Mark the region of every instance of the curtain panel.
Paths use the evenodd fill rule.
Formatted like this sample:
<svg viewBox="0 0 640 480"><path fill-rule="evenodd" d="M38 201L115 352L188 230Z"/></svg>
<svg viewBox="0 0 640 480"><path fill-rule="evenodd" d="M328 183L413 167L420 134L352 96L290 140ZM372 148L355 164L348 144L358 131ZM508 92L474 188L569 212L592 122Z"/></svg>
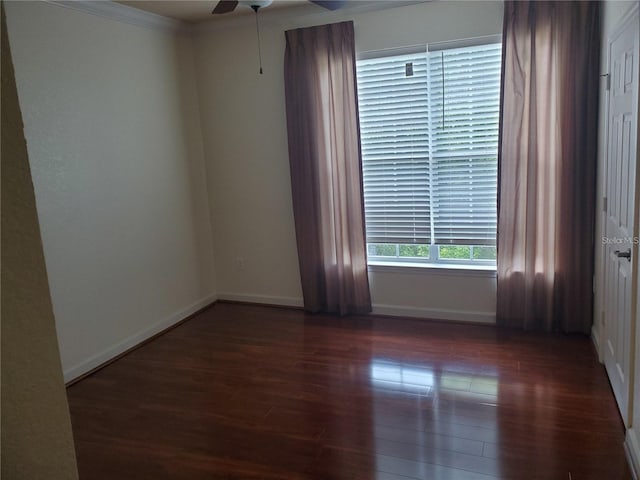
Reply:
<svg viewBox="0 0 640 480"><path fill-rule="evenodd" d="M505 5L503 39L503 99L501 113L501 145L499 151L499 185L497 321L499 325L535 330L589 333L592 322L592 292L597 148L600 42L600 2L580 2L506 1Z"/></svg>
<svg viewBox="0 0 640 480"><path fill-rule="evenodd" d="M357 96L354 34L353 21L286 31L285 70L285 83L288 142L293 203L299 263L305 310L312 312L328 312L342 315L367 313L372 311L367 270L360 141Z"/></svg>

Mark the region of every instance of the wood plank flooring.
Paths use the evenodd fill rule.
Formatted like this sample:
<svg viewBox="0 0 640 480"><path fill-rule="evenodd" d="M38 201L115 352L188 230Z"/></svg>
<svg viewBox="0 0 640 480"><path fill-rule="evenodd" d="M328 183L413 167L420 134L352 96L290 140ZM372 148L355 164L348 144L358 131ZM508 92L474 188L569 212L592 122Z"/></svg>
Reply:
<svg viewBox="0 0 640 480"><path fill-rule="evenodd" d="M414 479L457 480L524 479L557 480L618 480L631 478L623 452L623 429L603 367L598 362L589 338L506 332L495 328L391 318L311 316L295 310L219 303L185 323L67 389L80 474L82 480L125 479L325 479L402 480Z"/></svg>

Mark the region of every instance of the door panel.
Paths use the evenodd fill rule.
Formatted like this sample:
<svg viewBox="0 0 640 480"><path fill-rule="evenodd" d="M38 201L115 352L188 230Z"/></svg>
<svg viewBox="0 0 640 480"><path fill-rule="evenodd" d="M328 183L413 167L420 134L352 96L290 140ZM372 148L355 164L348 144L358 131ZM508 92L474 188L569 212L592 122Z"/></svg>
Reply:
<svg viewBox="0 0 640 480"><path fill-rule="evenodd" d="M632 304L632 258L620 257L621 253L633 250L636 161L638 73L638 22L629 22L626 28L622 29L609 41L610 81L611 90L609 96L606 177L606 218L604 228L606 240L605 246L604 351L604 362L624 422L628 427L630 419L629 405L632 350Z"/></svg>

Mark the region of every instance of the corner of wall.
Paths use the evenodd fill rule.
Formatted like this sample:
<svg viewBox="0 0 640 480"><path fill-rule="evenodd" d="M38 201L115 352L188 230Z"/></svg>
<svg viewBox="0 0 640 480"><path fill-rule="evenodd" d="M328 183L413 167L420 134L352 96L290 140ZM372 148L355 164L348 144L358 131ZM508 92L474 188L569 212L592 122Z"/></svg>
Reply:
<svg viewBox="0 0 640 480"><path fill-rule="evenodd" d="M207 308L215 303L218 299L215 294L211 294L195 302L183 309L155 323L109 347L86 359L64 370L64 382L68 384L92 371L100 368L109 363L153 337L162 333L170 329L191 316Z"/></svg>
<svg viewBox="0 0 640 480"><path fill-rule="evenodd" d="M632 427L631 429L627 430L624 445L625 453L634 480L638 480L638 472L640 472L640 443L636 433L636 429Z"/></svg>

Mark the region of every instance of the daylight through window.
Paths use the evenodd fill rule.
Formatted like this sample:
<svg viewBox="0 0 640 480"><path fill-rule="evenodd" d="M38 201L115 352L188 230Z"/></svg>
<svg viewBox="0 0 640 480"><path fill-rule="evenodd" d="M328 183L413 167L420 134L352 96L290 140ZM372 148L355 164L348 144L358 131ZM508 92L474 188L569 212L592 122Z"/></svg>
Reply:
<svg viewBox="0 0 640 480"><path fill-rule="evenodd" d="M369 260L394 260L478 264L495 264L496 250L497 196L497 155L501 54L501 44L487 44L357 60L357 68L367 240Z"/></svg>

